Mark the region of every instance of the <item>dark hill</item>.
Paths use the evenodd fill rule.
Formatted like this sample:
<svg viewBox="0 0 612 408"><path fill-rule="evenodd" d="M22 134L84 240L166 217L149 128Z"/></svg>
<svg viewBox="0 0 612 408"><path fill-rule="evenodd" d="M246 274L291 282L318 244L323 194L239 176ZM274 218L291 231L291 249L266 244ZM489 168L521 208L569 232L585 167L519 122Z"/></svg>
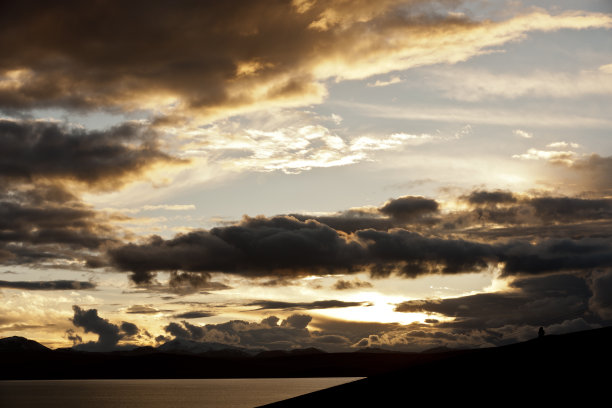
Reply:
<svg viewBox="0 0 612 408"><path fill-rule="evenodd" d="M387 405L408 406L423 403L433 406L542 406L586 406L609 401L610 368L612 361L612 327L557 336L548 336L530 341L502 347L435 354L441 357L434 361L420 360L408 364L401 370L372 377L268 405L265 407L308 407L323 406L368 407Z"/></svg>
<svg viewBox="0 0 612 408"><path fill-rule="evenodd" d="M23 337L15 336L0 339L0 352L43 352L50 351L50 349L46 347L35 341L27 339Z"/></svg>

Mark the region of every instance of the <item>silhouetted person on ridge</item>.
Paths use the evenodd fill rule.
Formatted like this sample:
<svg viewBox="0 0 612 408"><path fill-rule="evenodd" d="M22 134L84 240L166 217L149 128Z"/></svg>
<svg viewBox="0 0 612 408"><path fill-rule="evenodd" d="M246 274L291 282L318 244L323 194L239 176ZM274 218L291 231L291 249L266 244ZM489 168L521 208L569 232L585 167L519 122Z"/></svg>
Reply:
<svg viewBox="0 0 612 408"><path fill-rule="evenodd" d="M538 331L538 338L543 338L545 334L544 328L542 327L540 327Z"/></svg>

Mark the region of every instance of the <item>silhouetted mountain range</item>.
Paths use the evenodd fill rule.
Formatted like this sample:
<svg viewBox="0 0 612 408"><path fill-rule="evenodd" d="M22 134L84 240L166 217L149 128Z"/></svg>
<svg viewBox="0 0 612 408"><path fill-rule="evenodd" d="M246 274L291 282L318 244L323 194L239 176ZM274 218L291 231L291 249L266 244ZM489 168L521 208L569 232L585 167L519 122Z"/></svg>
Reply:
<svg viewBox="0 0 612 408"><path fill-rule="evenodd" d="M557 336L552 335L530 341L502 347L464 350L431 350L421 353L401 353L377 350L363 350L347 353L327 353L317 349L255 352L214 343L201 345L199 349L193 343L174 341L157 348L144 347L112 352L89 352L66 349L51 350L31 340L19 337L0 339L1 379L167 378L254 378L287 377L370 377L363 380L283 402L273 406L329 406L331 401L342 400L342 406L370 406L403 397L406 402L427 397L433 402L448 403L475 398L483 403L485 397L524 404L542 392L547 399L539 402L544 403L563 394L575 396L582 393L589 396L607 392L608 373L612 360L612 327L600 329Z"/></svg>
<svg viewBox="0 0 612 408"><path fill-rule="evenodd" d="M201 343L184 340L173 340L156 348L150 347L125 348L111 352L96 352L65 348L51 350L33 341L18 336L0 340L0 357L3 368L0 372L0 379L83 379L106 378L252 378L275 377L325 377L330 376L357 377L374 375L392 370L423 359L431 360L437 357L420 353L403 353L377 349L366 349L355 352L329 353L315 348L265 351L234 347L218 343Z"/></svg>

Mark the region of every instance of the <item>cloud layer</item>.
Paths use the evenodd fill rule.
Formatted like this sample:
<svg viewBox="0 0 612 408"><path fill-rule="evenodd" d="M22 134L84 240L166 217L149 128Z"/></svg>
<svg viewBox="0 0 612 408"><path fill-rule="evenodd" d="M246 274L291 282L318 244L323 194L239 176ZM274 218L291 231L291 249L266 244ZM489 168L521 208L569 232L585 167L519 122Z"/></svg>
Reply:
<svg viewBox="0 0 612 408"><path fill-rule="evenodd" d="M181 3L169 8L161 1L132 2L111 7L107 3L85 4L76 1L58 4L32 0L3 6L1 12L0 44L5 53L0 69L0 105L6 109L27 109L52 106L72 109L117 108L127 110L153 108L169 115L188 112L210 117L273 105L302 105L320 101L327 93L321 81L329 78L360 79L394 70L439 63L455 63L489 51L493 47L521 39L529 32L565 29L610 28L612 19L604 14L572 12L556 15L536 11L504 21L476 21L453 11L462 2L453 0L425 1L419 0L378 2L376 7L365 1L347 3L340 0L304 2L235 1L219 3Z"/></svg>
<svg viewBox="0 0 612 408"><path fill-rule="evenodd" d="M77 181L94 188L105 189L115 189L133 177L139 176L154 165L162 163L175 163L179 161L160 151L157 141L157 136L145 127L137 124L126 123L103 131L89 131L55 122L22 120L18 121L0 119L0 181L9 182L57 181Z"/></svg>
<svg viewBox="0 0 612 408"><path fill-rule="evenodd" d="M118 269L132 272L132 278L137 282L149 282L155 272L180 270L195 273L223 272L248 277L302 277L310 275L344 274L367 271L374 277L400 276L413 277L425 274L451 274L480 271L496 266L506 275L550 273L560 271L588 271L612 266L612 244L610 234L602 233L601 226L610 223L612 203L609 199L540 196L532 197L514 194L507 191L487 191L477 190L459 199L468 204L468 209L439 213L437 201L418 197L404 197L389 201L379 208L355 209L329 217L287 216L246 218L234 225L186 233L169 240L153 237L146 243L120 246L109 250L110 262ZM423 222L425 216L428 228L415 232Z"/></svg>

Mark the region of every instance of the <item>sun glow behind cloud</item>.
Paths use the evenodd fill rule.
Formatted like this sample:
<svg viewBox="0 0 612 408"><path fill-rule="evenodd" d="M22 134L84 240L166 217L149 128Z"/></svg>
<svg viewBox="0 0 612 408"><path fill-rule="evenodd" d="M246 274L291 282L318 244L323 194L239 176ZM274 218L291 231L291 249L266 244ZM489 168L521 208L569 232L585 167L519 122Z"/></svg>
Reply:
<svg viewBox="0 0 612 408"><path fill-rule="evenodd" d="M425 323L426 320L433 319L440 321L450 321L453 319L433 314L417 313L400 313L394 311L395 305L407 299L405 297L395 296L388 296L379 292L363 291L347 298L347 301L355 301L367 299L368 303L366 306L319 310L312 314L316 314L348 321L363 322L398 323L404 325L408 325L414 323Z"/></svg>

